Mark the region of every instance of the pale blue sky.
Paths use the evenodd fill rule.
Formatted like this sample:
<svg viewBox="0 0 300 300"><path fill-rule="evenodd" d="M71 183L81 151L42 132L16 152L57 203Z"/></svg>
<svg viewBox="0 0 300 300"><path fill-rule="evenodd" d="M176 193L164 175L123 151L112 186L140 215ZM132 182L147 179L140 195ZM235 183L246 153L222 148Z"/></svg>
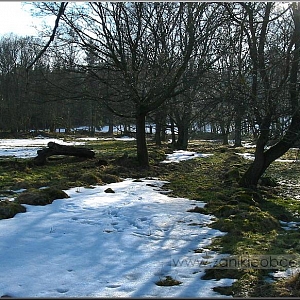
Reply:
<svg viewBox="0 0 300 300"><path fill-rule="evenodd" d="M27 4L23 6L21 5L25 2L17 1L0 1L0 36L12 32L18 35L23 36L30 35L37 36L37 31L31 26L35 25L39 26L45 18L31 17L29 10L30 10L30 6Z"/></svg>

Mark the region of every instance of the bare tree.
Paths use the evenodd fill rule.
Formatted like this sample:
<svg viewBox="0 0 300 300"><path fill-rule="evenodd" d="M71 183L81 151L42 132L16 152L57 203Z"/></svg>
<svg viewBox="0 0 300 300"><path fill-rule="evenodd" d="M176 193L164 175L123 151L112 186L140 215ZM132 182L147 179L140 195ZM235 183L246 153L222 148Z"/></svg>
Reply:
<svg viewBox="0 0 300 300"><path fill-rule="evenodd" d="M136 120L137 157L141 166L148 166L148 156L145 132L145 120L147 115L161 105L167 100L183 92L182 83L183 75L191 58L197 57L197 48L204 44L208 50L210 38L218 24L216 20L221 15L217 14L220 4L198 3L145 3L141 2L117 3L108 3L92 2L84 4L71 3L63 15L59 13L60 9L56 4L42 3L41 9L60 15L60 20L64 22L65 31L61 30L57 35L63 43L76 43L83 51L87 51L97 56L99 62L95 66L78 64L78 68L97 79L100 87L95 95L95 100L102 101L113 112L117 115L132 118ZM76 35L76 40L69 34L70 28ZM205 61L207 57L201 57Z"/></svg>
<svg viewBox="0 0 300 300"><path fill-rule="evenodd" d="M282 36L282 22L286 15L290 11L276 11L277 7L276 2L256 3L246 2L248 3L240 3L243 11L238 16L233 13L236 6L228 7L231 15L236 22L241 25L246 36L251 64L251 94L250 103L252 111L251 115L255 117L256 124L259 128L259 135L256 142L255 159L241 179L240 184L245 187L256 187L260 178L268 167L274 160L282 155L299 139L300 127L297 79L297 75L299 67L300 25L300 15L299 4L293 2L292 9L292 22L293 29L289 32L285 32ZM285 89L289 84L289 103L288 101L290 121L282 137L274 146L267 148L268 143L272 137L272 124L277 121L280 115ZM274 49L278 50L277 61L274 55Z"/></svg>

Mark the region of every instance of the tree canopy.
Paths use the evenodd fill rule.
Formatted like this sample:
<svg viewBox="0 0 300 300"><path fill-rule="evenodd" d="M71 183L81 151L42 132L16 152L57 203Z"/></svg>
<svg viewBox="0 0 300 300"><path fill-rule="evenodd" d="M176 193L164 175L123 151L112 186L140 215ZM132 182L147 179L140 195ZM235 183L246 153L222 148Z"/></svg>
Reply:
<svg viewBox="0 0 300 300"><path fill-rule="evenodd" d="M116 123L135 126L135 134L137 141L137 156L140 166L145 167L149 165L145 128L148 121L156 127L155 140L159 144L166 135L166 128L171 130L173 148L186 149L190 137L204 131L209 131L220 135L226 145L230 136L236 146L241 146L242 137L251 137L256 143L255 160L239 183L244 186L256 186L259 179L270 164L298 142L299 136L298 62L299 54L299 3L259 2L36 2L34 13L42 15L56 15L56 22L44 32L45 38L5 36L0 38L0 71L1 81L0 130L16 132L26 130L65 127L68 131L73 127L87 125L93 133L96 127Z"/></svg>

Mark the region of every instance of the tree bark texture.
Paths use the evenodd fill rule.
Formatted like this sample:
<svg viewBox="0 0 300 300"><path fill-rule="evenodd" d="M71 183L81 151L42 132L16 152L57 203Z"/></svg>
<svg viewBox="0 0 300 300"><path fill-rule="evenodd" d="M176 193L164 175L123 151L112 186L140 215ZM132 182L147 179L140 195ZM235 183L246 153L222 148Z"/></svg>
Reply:
<svg viewBox="0 0 300 300"><path fill-rule="evenodd" d="M137 157L139 164L141 167L145 168L149 167L149 161L147 145L146 138L145 127L145 123L146 113L141 113L136 116L136 132L137 152Z"/></svg>
<svg viewBox="0 0 300 300"><path fill-rule="evenodd" d="M178 137L177 141L175 145L177 150L187 150L188 144L189 133L188 135L189 124L183 121L181 124L177 124L178 130Z"/></svg>
<svg viewBox="0 0 300 300"><path fill-rule="evenodd" d="M293 8L293 15L295 27L293 37L293 42L295 46L293 53L293 59L291 63L290 80L290 86L289 90L290 96L290 103L294 113L292 117L291 123L285 134L281 140L266 151L263 147L267 144L270 128L271 120L271 116L264 119L264 123L262 127L261 133L258 139L255 154L255 159L240 181L240 185L244 187L256 188L259 180L271 163L288 151L300 138L300 117L299 94L297 87L300 53L300 7L299 3L294 3Z"/></svg>

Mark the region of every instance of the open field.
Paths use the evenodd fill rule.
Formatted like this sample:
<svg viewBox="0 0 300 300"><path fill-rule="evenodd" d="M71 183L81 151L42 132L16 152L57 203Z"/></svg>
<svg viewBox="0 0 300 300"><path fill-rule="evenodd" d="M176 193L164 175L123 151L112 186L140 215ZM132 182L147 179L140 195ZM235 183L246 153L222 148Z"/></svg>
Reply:
<svg viewBox="0 0 300 300"><path fill-rule="evenodd" d="M0 192L2 199L13 199L25 191L35 191L41 188L50 187L66 191L80 189L92 190L96 187L102 189L108 185L120 183L126 179L139 180L150 178L163 181L164 185L159 185L160 193L179 200L183 199L193 205L189 210L185 205L172 207L172 215L177 208L178 214L188 214L191 219L192 234L199 232L198 238L202 237L203 227L207 226L213 230L227 234L216 235L210 243L198 247L195 243L190 250L199 254L205 250L211 253L240 256L246 255L259 256L269 255L275 257L292 255L298 262L300 253L299 210L299 182L298 177L300 166L297 157L297 150L292 149L279 161L274 162L265 175L265 179L256 191L241 189L236 182L252 160L245 159L241 154L253 152L253 148L224 146L217 141L190 141L188 150L191 159L178 162L161 163L173 151L166 145L158 147L149 141L150 168L146 170L138 168L135 155L135 140L96 140L79 141L86 147L91 148L96 152L95 158L88 160L72 157L50 157L46 166L35 166L32 162L32 157L22 158L5 156L0 160L1 182ZM286 271L296 273L286 279L280 279L286 270L259 268L202 268L193 271L198 275L192 278L198 283L193 286L199 286L201 280L219 280L220 284L210 287L222 295L247 297L254 296L299 296L299 280L295 269ZM212 219L205 225L194 218L204 218L209 215ZM173 294L180 297L200 295L196 292L192 295L181 293ZM182 282L181 286L190 281L184 280L178 275L176 279ZM182 230L187 230L186 223L182 221ZM185 238L178 236L178 243L183 242ZM114 294L106 294L126 296L126 293ZM20 219L24 213L13 217ZM63 296L68 296L70 292L65 291ZM3 289L3 293L14 293ZM159 228L161 224L156 224L154 228Z"/></svg>

